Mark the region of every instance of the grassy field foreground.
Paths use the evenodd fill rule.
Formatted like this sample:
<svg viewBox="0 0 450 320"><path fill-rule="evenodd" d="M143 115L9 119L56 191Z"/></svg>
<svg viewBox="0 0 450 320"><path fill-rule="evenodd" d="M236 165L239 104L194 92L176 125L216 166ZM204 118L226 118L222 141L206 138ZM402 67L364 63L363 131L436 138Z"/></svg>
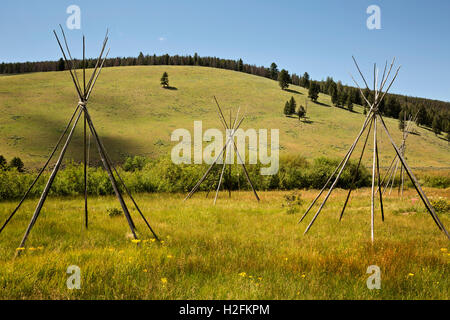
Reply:
<svg viewBox="0 0 450 320"><path fill-rule="evenodd" d="M314 212L301 224L297 226L297 221L318 191L301 191L302 203L295 214L288 214L284 202L284 192L261 193L262 202L257 203L248 192L234 193L231 201L223 194L216 207L202 193L184 204L182 195L141 194L136 197L144 212L163 241L160 245L150 240L137 244L131 241L124 216L111 218L107 215L107 208L120 207L113 197L90 198L90 231L83 230L82 198L49 199L29 239L28 246L19 258L13 259L16 250L35 205L34 201L27 202L16 218L0 236L0 299L319 299L449 299L449 241L436 227L413 190L408 190L402 200L395 195L385 198L386 221L382 224L379 210L376 218L374 247L370 242L370 201L368 188L355 191L342 222L337 221L346 193L343 189L335 192L307 236L301 235ZM381 290L368 290L366 268L371 265L378 265L381 269ZM81 290L68 290L66 269L71 265L81 267ZM142 239L151 239L136 211L132 211ZM425 189L432 198L449 197L450 189ZM15 202L0 203L0 217L2 222L13 208ZM449 213L440 215L444 224L450 228Z"/></svg>

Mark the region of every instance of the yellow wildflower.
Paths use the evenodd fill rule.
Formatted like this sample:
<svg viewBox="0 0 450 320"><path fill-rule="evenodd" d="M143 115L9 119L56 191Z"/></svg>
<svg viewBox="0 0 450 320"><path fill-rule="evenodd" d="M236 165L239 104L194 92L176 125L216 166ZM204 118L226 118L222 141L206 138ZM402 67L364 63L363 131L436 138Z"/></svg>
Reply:
<svg viewBox="0 0 450 320"><path fill-rule="evenodd" d="M15 250L17 251L22 251L26 249L24 247L20 247Z"/></svg>
<svg viewBox="0 0 450 320"><path fill-rule="evenodd" d="M37 247L38 250L43 250L45 248L42 246Z"/></svg>
<svg viewBox="0 0 450 320"><path fill-rule="evenodd" d="M413 277L415 275L412 273L408 273L408 277Z"/></svg>
<svg viewBox="0 0 450 320"><path fill-rule="evenodd" d="M243 272L239 273L239 276L244 277L246 276L246 272Z"/></svg>
<svg viewBox="0 0 450 320"><path fill-rule="evenodd" d="M31 247L27 250L31 251L35 251L37 249L33 247Z"/></svg>
<svg viewBox="0 0 450 320"><path fill-rule="evenodd" d="M447 252L447 248L441 248L440 250L443 252Z"/></svg>
<svg viewBox="0 0 450 320"><path fill-rule="evenodd" d="M167 284L168 281L167 278L161 278L161 282L164 284Z"/></svg>
<svg viewBox="0 0 450 320"><path fill-rule="evenodd" d="M302 274L301 277L304 278L307 276L304 274Z"/></svg>
<svg viewBox="0 0 450 320"><path fill-rule="evenodd" d="M134 243L139 243L142 241L138 239L132 239L134 240L130 240Z"/></svg>
<svg viewBox="0 0 450 320"><path fill-rule="evenodd" d="M262 281L262 277L258 277L258 280L261 281Z"/></svg>
<svg viewBox="0 0 450 320"><path fill-rule="evenodd" d="M143 272L147 273L149 271L146 269L144 269Z"/></svg>
<svg viewBox="0 0 450 320"><path fill-rule="evenodd" d="M174 257L171 255L167 255L168 260L169 259L172 259Z"/></svg>

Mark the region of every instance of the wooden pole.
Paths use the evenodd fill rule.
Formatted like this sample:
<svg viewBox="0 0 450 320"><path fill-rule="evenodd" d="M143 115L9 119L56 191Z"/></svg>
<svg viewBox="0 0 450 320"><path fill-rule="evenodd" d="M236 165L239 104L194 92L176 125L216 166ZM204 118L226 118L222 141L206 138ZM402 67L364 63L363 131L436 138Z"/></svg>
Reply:
<svg viewBox="0 0 450 320"><path fill-rule="evenodd" d="M378 188L380 202L381 214L382 220L384 223L384 213L383 202L381 186L380 171L379 161L378 146L378 142L377 142L375 147L376 155L377 174L377 178ZM376 127L376 122L375 125Z"/></svg>
<svg viewBox="0 0 450 320"><path fill-rule="evenodd" d="M217 200L220 189L220 188L226 165L226 152L225 154L224 161L220 177L218 184L216 193L214 201L214 205L215 205Z"/></svg>
<svg viewBox="0 0 450 320"><path fill-rule="evenodd" d="M406 172L410 178L416 190L423 202L439 229L443 231L450 240L450 236L442 223L434 211L434 209L423 191L417 179L412 172L399 150L391 136L381 115L379 115L380 120L383 127L403 166Z"/></svg>
<svg viewBox="0 0 450 320"><path fill-rule="evenodd" d="M19 248L23 248L30 233L39 215L47 197L53 182L58 172L60 167L69 144L72 138L75 129L82 112L80 109L71 130L61 151L58 159L49 179L41 195L41 197L30 222L28 226L20 244Z"/></svg>
<svg viewBox="0 0 450 320"><path fill-rule="evenodd" d="M371 237L372 245L374 242L374 195L375 187L374 189L375 184L375 180L376 162L376 146L377 142L376 131L377 133L376 126L376 118L374 118L374 124L373 122L374 130L374 138L373 153L373 157L372 178L371 199Z"/></svg>
<svg viewBox="0 0 450 320"><path fill-rule="evenodd" d="M363 146L359 160L354 177L347 195L344 205L339 218L339 221L341 221L348 202L350 197L350 195L355 186L355 182L358 176L359 170L362 160L371 130L371 127L373 120L372 118L370 125L369 123L369 129Z"/></svg>

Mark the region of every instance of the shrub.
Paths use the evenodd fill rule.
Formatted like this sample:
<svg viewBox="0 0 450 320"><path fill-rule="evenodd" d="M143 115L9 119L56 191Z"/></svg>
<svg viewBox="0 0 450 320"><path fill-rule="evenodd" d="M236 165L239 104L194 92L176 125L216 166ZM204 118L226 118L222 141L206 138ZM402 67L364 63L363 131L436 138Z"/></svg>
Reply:
<svg viewBox="0 0 450 320"><path fill-rule="evenodd" d="M117 217L122 215L122 210L121 210L117 208L110 208L108 209L107 210L108 216L112 218Z"/></svg>
<svg viewBox="0 0 450 320"><path fill-rule="evenodd" d="M439 198L438 200L431 200L431 203L436 212L442 214L450 212L450 202L443 198Z"/></svg>

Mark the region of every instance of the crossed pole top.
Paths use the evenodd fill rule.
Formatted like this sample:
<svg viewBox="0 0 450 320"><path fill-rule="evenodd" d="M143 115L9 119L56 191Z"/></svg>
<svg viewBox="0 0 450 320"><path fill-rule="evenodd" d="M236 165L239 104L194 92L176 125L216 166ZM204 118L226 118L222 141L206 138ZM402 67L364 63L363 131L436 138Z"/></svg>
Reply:
<svg viewBox="0 0 450 320"><path fill-rule="evenodd" d="M61 25L59 25L64 41L66 52L55 30L53 32L55 36L63 56L64 60L69 71L77 92L79 99L78 107L85 109L90 96L103 67L109 53L110 49L109 48L103 57L108 40L108 29L106 32L101 51L97 59L95 67L93 72L88 82L86 84L86 70L85 47L85 37L83 34L83 62L82 66L83 70L83 85L81 85L74 65L74 60L71 54L64 31Z"/></svg>
<svg viewBox="0 0 450 320"><path fill-rule="evenodd" d="M386 75L387 67L387 61L386 61L381 81L378 81L378 70L376 64L374 64L374 79L373 90L370 89L366 80L360 69L358 64L354 56L351 56L361 77L364 83L367 90L374 92L374 99L373 103L370 103L368 97L366 97L360 86L351 74L350 75L353 81L360 91L363 98L370 107L368 114L368 117L371 113L375 114L379 113L379 106L381 102L390 89L396 78L400 70L401 66L398 67L396 72L386 90L383 93L383 90L388 80L392 70L395 63L395 56Z"/></svg>

